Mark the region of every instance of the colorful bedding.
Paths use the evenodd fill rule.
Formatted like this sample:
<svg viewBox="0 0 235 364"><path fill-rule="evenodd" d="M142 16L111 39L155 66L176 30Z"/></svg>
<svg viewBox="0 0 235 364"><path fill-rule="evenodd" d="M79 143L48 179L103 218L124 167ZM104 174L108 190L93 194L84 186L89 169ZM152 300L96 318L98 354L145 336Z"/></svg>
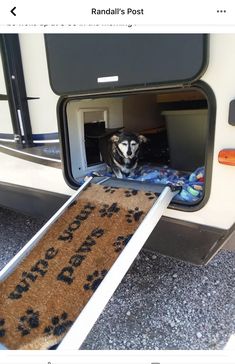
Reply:
<svg viewBox="0 0 235 364"><path fill-rule="evenodd" d="M127 180L133 180L142 182L146 182L154 184L166 185L171 184L176 185L180 185L182 188L180 193L176 195L175 200L181 201L185 201L190 203L194 203L198 201L202 198L204 189L205 175L205 168L201 167L197 168L194 172L184 172L173 169L166 166L162 167L158 167L150 165L142 165L138 170L135 175L127 178ZM108 169L97 172L91 172L90 175L115 177Z"/></svg>

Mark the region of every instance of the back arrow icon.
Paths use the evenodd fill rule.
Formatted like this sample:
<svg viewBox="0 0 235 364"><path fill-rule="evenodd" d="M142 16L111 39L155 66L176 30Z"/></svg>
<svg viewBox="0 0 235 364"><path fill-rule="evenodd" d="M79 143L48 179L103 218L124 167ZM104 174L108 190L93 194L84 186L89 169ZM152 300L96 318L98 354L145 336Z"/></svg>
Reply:
<svg viewBox="0 0 235 364"><path fill-rule="evenodd" d="M16 16L15 12L13 12L17 9L16 8L15 6L14 8L12 8L10 12L15 16Z"/></svg>

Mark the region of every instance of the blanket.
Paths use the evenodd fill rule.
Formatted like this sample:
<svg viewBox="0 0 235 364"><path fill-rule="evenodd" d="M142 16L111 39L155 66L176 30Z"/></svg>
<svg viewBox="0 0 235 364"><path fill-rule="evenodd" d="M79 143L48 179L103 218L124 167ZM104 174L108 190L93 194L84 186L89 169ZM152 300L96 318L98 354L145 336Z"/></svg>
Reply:
<svg viewBox="0 0 235 364"><path fill-rule="evenodd" d="M182 187L181 192L175 196L174 200L179 202L196 203L200 201L203 196L204 191L205 177L205 167L200 167L191 173L189 172L184 172L169 168L168 166L160 167L148 164L142 166L136 171L135 175L126 178L126 180L131 180L150 183L164 186L167 185L176 185ZM88 176L92 175L99 176L116 177L112 173L108 167L106 167L97 172L90 172ZM85 181L82 178L80 182L81 184Z"/></svg>

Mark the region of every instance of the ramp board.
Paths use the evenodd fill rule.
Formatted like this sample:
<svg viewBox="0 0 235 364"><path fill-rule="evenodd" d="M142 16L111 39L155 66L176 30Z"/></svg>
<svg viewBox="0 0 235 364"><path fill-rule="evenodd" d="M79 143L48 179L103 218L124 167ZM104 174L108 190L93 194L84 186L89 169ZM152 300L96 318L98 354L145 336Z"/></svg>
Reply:
<svg viewBox="0 0 235 364"><path fill-rule="evenodd" d="M172 192L170 188L166 187L158 199L153 193L128 189L116 188L92 184L83 191L80 190L38 234L30 243L0 274L1 283L0 288L0 342L10 349L46 349L61 342L59 349L78 349L87 335L151 232L176 192Z"/></svg>

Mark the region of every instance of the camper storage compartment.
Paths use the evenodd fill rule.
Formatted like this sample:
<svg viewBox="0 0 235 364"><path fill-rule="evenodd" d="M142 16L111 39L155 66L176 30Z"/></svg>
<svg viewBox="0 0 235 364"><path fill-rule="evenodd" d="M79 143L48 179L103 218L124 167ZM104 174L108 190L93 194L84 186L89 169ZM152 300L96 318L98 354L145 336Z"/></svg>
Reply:
<svg viewBox="0 0 235 364"><path fill-rule="evenodd" d="M87 98L79 97L68 98L63 104L63 110L61 122L61 128L65 137L64 142L64 158L69 158L66 163L67 177L74 186L82 184L85 177L93 174L110 177L105 183L109 186L143 189L157 193L161 191L164 185L169 183L182 184L183 188L181 194L176 196L174 200L176 207L181 209L196 206L201 202L205 194L206 173L204 168L208 164L207 155L210 125L210 119L208 109L208 100L204 93L198 88L194 88L188 91L180 90L170 91L150 91L120 94L113 96L95 96ZM142 144L139 156L139 167L136 177L128 177L124 179L117 179L110 172L106 163L108 150L107 146L112 135L117 135L123 129L146 136L147 142Z"/></svg>
<svg viewBox="0 0 235 364"><path fill-rule="evenodd" d="M58 103L58 121L62 144L62 154L65 176L68 183L75 188L83 183L85 177L95 173L108 178L105 184L138 189L145 189L159 194L166 183L182 184L182 193L173 200L177 209L198 209L206 199L210 188L211 153L207 152L213 148L213 94L207 85L198 80L205 71L208 62L207 43L207 36L200 34L79 34L50 34L45 36L48 65L51 86L55 93L61 96ZM141 148L137 178L117 179L107 171L107 146L111 137L123 129L143 135L147 138L147 142Z"/></svg>

